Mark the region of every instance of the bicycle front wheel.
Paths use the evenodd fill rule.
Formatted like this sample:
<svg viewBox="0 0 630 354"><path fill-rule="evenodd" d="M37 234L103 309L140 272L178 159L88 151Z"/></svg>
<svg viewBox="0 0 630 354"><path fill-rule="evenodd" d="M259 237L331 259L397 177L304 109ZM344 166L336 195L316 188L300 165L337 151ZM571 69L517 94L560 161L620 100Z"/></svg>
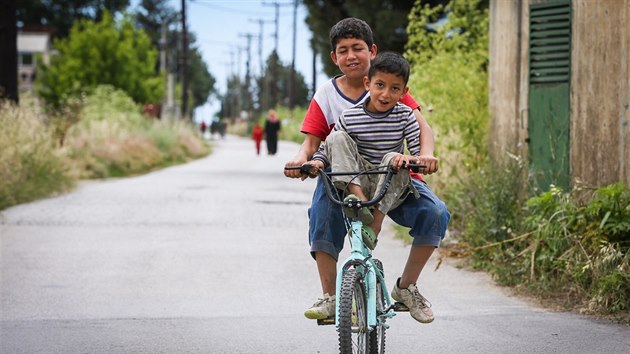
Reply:
<svg viewBox="0 0 630 354"><path fill-rule="evenodd" d="M369 342L368 337L369 329L367 321L366 291L362 275L352 268L344 272L340 291L339 304L339 314L338 323L339 343L340 353L344 354L359 353L368 353L369 349Z"/></svg>

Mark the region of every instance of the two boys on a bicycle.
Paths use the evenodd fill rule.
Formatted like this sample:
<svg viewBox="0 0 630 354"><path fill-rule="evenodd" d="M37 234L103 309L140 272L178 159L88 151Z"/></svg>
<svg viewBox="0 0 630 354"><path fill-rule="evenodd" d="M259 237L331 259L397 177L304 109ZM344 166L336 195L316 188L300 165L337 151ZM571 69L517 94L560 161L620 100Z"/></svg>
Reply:
<svg viewBox="0 0 630 354"><path fill-rule="evenodd" d="M321 168L331 165L333 170L338 169L360 170L366 164L389 164L398 169L405 161L427 165L424 173L431 174L438 169L438 161L433 155L434 148L432 131L419 110L419 106L407 92L408 64L403 58L390 52L376 58L374 70L370 70L370 61L376 57L377 47L373 42L371 29L364 21L354 18L347 18L338 22L330 31L331 57L343 73L318 88L307 112L301 130L305 135L305 139L297 155L285 165L291 167L309 163ZM444 236L450 216L444 204L428 187L419 175L399 174L398 188L390 187L388 199L381 202L371 218L366 217L368 233L378 234L386 214L397 223L410 228L410 235L414 238L405 267L392 292L392 297L408 306L412 317L422 323L434 321L430 303L419 293L416 283L424 266ZM316 261L324 296L305 312L305 317L313 319L324 319L335 315L335 295L336 263L343 246L346 232L342 211L327 198L322 181L319 179L309 211L309 238L312 255ZM360 181L361 185L351 183L348 189L363 201L374 192L374 181ZM381 134L395 126L396 143L386 146L390 139ZM287 177L304 179L297 170L284 170ZM412 156L402 154L403 136L407 141ZM392 65L404 69L390 69ZM342 185L349 181L337 180ZM409 195L408 190L416 191Z"/></svg>

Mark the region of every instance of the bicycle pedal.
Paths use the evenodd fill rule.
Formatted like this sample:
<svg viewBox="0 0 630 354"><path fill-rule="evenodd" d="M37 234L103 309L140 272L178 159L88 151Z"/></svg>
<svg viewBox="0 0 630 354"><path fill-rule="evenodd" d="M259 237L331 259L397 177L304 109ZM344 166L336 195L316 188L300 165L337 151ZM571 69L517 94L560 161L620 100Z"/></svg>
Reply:
<svg viewBox="0 0 630 354"><path fill-rule="evenodd" d="M317 323L319 326L328 325L334 325L335 323L335 318L333 317L329 317L325 319L319 319L318 318Z"/></svg>
<svg viewBox="0 0 630 354"><path fill-rule="evenodd" d="M409 308L404 304L400 302L395 302L393 306L394 311L397 312L409 312Z"/></svg>

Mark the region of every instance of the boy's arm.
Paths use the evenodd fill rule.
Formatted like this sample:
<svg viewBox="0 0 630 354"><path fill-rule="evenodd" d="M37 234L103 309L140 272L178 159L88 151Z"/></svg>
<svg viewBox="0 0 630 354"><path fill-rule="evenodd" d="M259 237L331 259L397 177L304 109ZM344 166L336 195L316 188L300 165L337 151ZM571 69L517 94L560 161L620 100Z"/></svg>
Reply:
<svg viewBox="0 0 630 354"><path fill-rule="evenodd" d="M420 127L420 151L418 163L421 164L427 165L426 174L430 174L435 173L438 169L439 161L434 155L434 140L433 131L418 108L417 108L412 111Z"/></svg>
<svg viewBox="0 0 630 354"><path fill-rule="evenodd" d="M290 167L301 166L312 158L313 154L318 150L322 140L318 137L314 135L307 133L303 142L298 152L292 160L286 163L285 167ZM301 174L299 170L284 170L285 176L291 178L301 178L303 181L307 176Z"/></svg>

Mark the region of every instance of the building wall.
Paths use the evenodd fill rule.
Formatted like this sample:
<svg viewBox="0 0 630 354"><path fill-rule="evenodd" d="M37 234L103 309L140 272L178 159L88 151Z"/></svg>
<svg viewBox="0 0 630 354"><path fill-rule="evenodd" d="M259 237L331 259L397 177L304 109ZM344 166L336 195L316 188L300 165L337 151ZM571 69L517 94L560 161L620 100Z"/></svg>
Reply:
<svg viewBox="0 0 630 354"><path fill-rule="evenodd" d="M573 0L571 103L571 176L573 181L579 180L594 185L603 185L620 181L630 186L630 57L630 0ZM527 157L528 82L529 3L538 3L546 0L491 0L489 12L490 19L489 88L491 121L490 128L490 150L494 158L501 158L506 150Z"/></svg>
<svg viewBox="0 0 630 354"><path fill-rule="evenodd" d="M520 29L520 7L518 1L492 1L490 5L489 62L489 108L492 119L490 123L490 150L494 158L501 158L505 151L519 153L520 139L519 132L520 122L519 111L520 103L519 96L521 76Z"/></svg>
<svg viewBox="0 0 630 354"><path fill-rule="evenodd" d="M573 0L573 40L571 90L571 157L572 177L594 185L602 185L621 181L630 186L630 115L630 14L630 0Z"/></svg>

